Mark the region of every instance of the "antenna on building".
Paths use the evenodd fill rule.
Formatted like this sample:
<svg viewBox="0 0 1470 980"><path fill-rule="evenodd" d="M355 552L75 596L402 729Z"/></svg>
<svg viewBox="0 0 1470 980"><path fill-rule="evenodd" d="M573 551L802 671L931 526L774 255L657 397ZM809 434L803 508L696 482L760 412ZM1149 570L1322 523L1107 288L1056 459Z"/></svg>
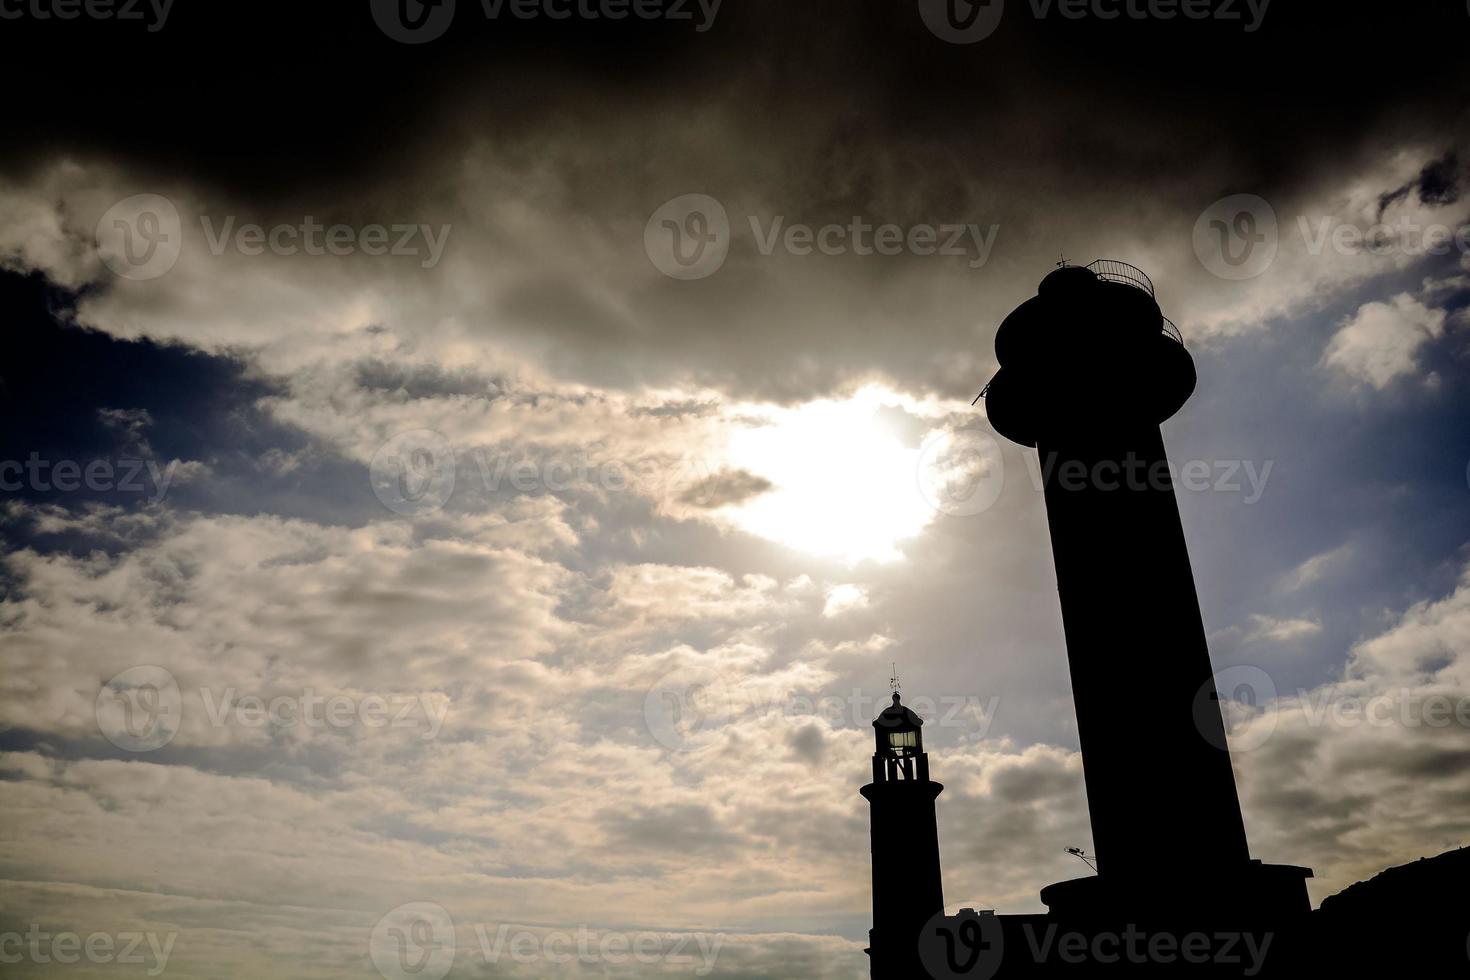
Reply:
<svg viewBox="0 0 1470 980"><path fill-rule="evenodd" d="M1096 873L1097 869L1094 857L1086 855L1081 848L1073 847L1067 847L1066 852L1082 861L1092 870Z"/></svg>

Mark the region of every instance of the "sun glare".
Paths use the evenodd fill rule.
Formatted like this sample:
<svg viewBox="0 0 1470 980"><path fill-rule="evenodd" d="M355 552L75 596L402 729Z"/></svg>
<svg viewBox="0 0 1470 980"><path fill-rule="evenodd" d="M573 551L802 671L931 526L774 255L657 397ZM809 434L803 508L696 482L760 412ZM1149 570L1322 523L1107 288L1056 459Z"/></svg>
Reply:
<svg viewBox="0 0 1470 980"><path fill-rule="evenodd" d="M922 451L885 417L884 409L901 405L899 397L880 388L865 388L846 400L817 400L794 408L766 408L754 413L766 423L736 429L728 448L731 464L766 478L773 488L729 510L726 514L744 530L812 554L855 562L864 560L891 561L903 557L898 543L917 535L935 517L935 508L926 500L917 477Z"/></svg>

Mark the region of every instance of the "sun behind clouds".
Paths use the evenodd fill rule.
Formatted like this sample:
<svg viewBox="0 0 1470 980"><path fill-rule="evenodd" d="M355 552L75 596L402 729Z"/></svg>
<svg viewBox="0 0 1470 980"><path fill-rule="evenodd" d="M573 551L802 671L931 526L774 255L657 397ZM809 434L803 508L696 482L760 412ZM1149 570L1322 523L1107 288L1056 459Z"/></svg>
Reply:
<svg viewBox="0 0 1470 980"><path fill-rule="evenodd" d="M814 555L856 563L865 560L888 562L904 557L899 544L920 534L940 511L927 489L933 481L920 479L935 454L925 451L939 434L932 430L926 440L909 439L891 420L892 409L904 410L916 423L935 411L935 405L919 405L888 388L868 385L847 398L814 400L792 408L763 407L752 413L765 424L744 425L733 432L727 450L731 464L769 481L770 489L725 510L725 515L740 529Z"/></svg>

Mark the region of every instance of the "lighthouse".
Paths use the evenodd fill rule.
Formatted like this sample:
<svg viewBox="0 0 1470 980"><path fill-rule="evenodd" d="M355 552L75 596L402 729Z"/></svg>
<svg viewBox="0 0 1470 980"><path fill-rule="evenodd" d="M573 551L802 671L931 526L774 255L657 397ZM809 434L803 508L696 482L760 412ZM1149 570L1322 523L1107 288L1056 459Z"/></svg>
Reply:
<svg viewBox="0 0 1470 980"><path fill-rule="evenodd" d="M1195 364L1173 324L1164 317L1147 274L1127 263L1101 259L1088 266L1062 266L1043 278L1037 293L1005 318L994 341L1000 368L983 393L990 423L1001 435L1038 453L1072 684L1098 875L1049 886L1041 895L1054 915L1091 918L1124 914L1283 916L1309 912L1304 868L1267 865L1251 860L1193 575L1159 425L1182 408L1196 386Z"/></svg>
<svg viewBox="0 0 1470 980"><path fill-rule="evenodd" d="M870 803L873 922L869 935L870 970L873 980L907 980L928 976L920 962L921 932L929 921L943 913L944 905L941 880L935 804L944 787L930 779L928 757L923 748L922 719L902 702L896 690L891 702L874 721L875 749L872 761L873 781L859 790Z"/></svg>

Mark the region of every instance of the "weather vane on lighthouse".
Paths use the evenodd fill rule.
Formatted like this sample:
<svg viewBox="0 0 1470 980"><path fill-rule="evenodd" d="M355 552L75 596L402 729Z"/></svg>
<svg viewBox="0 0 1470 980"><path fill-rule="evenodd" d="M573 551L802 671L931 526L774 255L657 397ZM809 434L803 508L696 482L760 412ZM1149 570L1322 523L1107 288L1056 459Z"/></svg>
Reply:
<svg viewBox="0 0 1470 980"><path fill-rule="evenodd" d="M897 674L896 667L896 662L892 662L892 672L890 680L890 689L896 694L900 693L901 687Z"/></svg>

